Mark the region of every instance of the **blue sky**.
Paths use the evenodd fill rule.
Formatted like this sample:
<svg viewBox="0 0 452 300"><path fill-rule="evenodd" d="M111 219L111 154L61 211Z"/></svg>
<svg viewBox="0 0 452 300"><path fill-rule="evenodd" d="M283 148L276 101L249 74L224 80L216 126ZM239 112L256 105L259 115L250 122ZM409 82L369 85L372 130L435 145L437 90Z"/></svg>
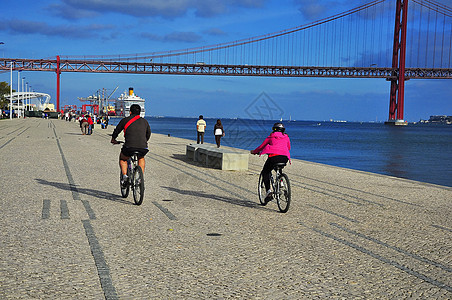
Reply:
<svg viewBox="0 0 452 300"><path fill-rule="evenodd" d="M279 31L301 25L342 12L370 1L324 0L291 0L285 1L265 0L42 0L3 0L0 21L0 55L6 58L44 58L71 55L110 55L144 53L190 48L233 41ZM81 105L76 97L87 97L103 87L111 92L118 85L118 90L113 97L133 86L136 94L146 99L147 115L182 116L195 116L202 114L207 117L247 117L244 109L264 92L283 110L283 117L301 120L316 120L383 121L388 118L389 94L390 83L382 79L269 78L253 77L99 74L61 73L61 106L68 104ZM435 114L452 114L452 85L450 80L410 80L406 82L405 103L405 120L417 121ZM56 74L49 72L23 72L27 82L37 91L51 94L54 104L56 100ZM10 73L0 73L0 81L10 81ZM13 88L17 87L17 74L13 73ZM436 0L450 6L450 0Z"/></svg>

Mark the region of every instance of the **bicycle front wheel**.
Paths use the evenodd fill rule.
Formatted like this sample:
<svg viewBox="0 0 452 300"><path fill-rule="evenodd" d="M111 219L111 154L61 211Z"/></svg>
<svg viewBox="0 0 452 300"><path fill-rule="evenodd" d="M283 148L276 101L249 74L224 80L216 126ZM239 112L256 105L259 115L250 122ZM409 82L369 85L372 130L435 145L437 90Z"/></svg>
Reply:
<svg viewBox="0 0 452 300"><path fill-rule="evenodd" d="M283 213L287 212L289 208L291 200L291 191L289 179L287 175L283 173L280 176L277 183L279 187L277 195L277 203L279 210Z"/></svg>
<svg viewBox="0 0 452 300"><path fill-rule="evenodd" d="M137 166L134 170L133 179L132 177L133 184L132 189L134 201L136 205L141 205L144 197L144 178L142 170L140 166Z"/></svg>
<svg viewBox="0 0 452 300"><path fill-rule="evenodd" d="M121 183L122 179L123 176L121 170L120 173L120 182L121 194L123 198L127 198L128 197L130 185L126 182L124 185Z"/></svg>

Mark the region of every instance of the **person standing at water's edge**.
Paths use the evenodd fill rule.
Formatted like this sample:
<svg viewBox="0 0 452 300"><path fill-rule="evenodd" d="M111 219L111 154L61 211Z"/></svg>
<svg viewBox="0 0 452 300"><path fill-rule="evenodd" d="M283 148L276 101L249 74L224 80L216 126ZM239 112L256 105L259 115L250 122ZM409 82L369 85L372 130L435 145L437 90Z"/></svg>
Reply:
<svg viewBox="0 0 452 300"><path fill-rule="evenodd" d="M148 121L140 116L141 109L139 105L133 104L130 108L130 116L122 119L113 131L111 142L113 144L120 144L116 139L120 132L124 130L124 135L125 143L120 152L119 161L120 168L123 176L122 183L127 182L127 161L135 151L139 151L138 160L138 164L144 173L145 165L145 161L144 156L149 152L147 143L151 135L151 130Z"/></svg>
<svg viewBox="0 0 452 300"><path fill-rule="evenodd" d="M196 125L197 129L197 144L199 144L201 142L202 145L204 141L204 135L206 127L206 123L204 119L203 120L203 115L200 115Z"/></svg>
<svg viewBox="0 0 452 300"><path fill-rule="evenodd" d="M220 147L220 143L221 137L223 137L225 135L224 131L223 126L220 119L219 118L214 126L214 130L215 140L218 148Z"/></svg>

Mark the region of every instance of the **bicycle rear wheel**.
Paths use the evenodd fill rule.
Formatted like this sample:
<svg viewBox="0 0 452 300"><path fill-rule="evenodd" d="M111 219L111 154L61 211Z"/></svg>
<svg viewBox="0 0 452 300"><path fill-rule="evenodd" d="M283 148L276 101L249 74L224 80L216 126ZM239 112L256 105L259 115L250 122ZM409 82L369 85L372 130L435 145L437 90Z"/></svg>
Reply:
<svg viewBox="0 0 452 300"><path fill-rule="evenodd" d="M122 175L123 177L121 170L120 172L120 182L121 194L123 198L127 198L129 193L130 186L127 182L124 186L121 184L122 179Z"/></svg>
<svg viewBox="0 0 452 300"><path fill-rule="evenodd" d="M268 202L266 200L266 191L265 186L263 181L263 177L260 173L258 185L258 190L259 200L261 204L261 205L265 206Z"/></svg>
<svg viewBox="0 0 452 300"><path fill-rule="evenodd" d="M279 186L279 189L277 197L277 203L279 210L283 213L287 212L289 208L291 200L291 191L289 179L287 175L283 173L282 173L278 179L277 185Z"/></svg>
<svg viewBox="0 0 452 300"><path fill-rule="evenodd" d="M132 189L134 201L136 205L141 205L144 197L144 178L142 170L140 166L137 166L134 170L132 180L133 184Z"/></svg>

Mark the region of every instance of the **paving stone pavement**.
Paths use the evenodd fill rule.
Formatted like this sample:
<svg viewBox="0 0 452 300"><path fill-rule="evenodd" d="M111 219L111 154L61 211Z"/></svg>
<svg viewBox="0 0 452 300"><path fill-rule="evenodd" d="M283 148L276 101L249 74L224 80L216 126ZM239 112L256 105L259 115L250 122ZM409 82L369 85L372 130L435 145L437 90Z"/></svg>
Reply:
<svg viewBox="0 0 452 300"><path fill-rule="evenodd" d="M0 299L316 299L321 298L344 299L452 299L452 193L451 188L296 160L284 169L292 183L292 205L286 214L279 213L275 202L261 207L257 195L257 179L265 158L250 155L249 171L222 171L201 166L185 159L185 146L192 141L152 134L145 173L146 194L142 206L135 206L131 195L125 199L120 197L118 157L120 147L109 144L112 127L105 130L96 128L92 136L82 136L78 124L52 119L48 119L0 120L1 190Z"/></svg>

